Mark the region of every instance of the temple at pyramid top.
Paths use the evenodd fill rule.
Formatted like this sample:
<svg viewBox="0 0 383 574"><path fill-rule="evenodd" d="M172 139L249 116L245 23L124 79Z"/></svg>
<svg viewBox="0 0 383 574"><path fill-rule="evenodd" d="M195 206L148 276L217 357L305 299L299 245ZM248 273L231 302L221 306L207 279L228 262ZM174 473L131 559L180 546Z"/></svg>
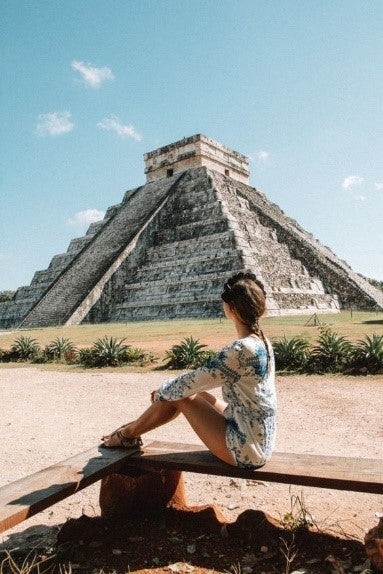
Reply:
<svg viewBox="0 0 383 574"><path fill-rule="evenodd" d="M144 154L145 168L147 183L160 179L172 176L187 169L194 167L200 167L204 166L233 179L241 182L247 184L249 183L249 161L246 156L223 145L212 139L200 134L196 134L152 151Z"/></svg>

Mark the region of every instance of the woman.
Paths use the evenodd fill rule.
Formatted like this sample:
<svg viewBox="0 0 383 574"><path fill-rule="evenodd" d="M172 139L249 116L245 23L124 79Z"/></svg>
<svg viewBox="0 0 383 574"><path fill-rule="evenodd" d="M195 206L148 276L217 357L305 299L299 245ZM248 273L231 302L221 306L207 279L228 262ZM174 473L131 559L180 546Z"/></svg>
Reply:
<svg viewBox="0 0 383 574"><path fill-rule="evenodd" d="M259 328L259 319L264 314L266 306L265 293L262 285L251 272L240 272L227 281L222 294L224 313L234 324L239 338L224 348L217 357L198 369L163 383L160 388L151 393L151 406L138 418L102 438L106 447L138 447L142 444L140 435L169 422L182 413L202 441L215 456L232 465L249 468L260 467L271 455L275 438L276 400L274 382L275 369L272 347ZM217 399L206 390L221 386L224 400Z"/></svg>

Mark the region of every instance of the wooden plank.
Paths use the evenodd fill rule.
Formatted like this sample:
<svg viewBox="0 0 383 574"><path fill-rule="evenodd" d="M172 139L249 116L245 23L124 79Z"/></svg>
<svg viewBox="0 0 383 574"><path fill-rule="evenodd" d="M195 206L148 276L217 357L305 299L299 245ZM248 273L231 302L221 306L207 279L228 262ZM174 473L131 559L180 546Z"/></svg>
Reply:
<svg viewBox="0 0 383 574"><path fill-rule="evenodd" d="M271 459L262 467L256 470L239 469L222 462L215 457L205 448L201 446L155 441L146 446L144 452L135 454L127 460L127 467L148 468L164 468L216 475L290 484L378 494L383 494L383 460L360 458L342 457L287 453L274 453Z"/></svg>
<svg viewBox="0 0 383 574"><path fill-rule="evenodd" d="M4 486L0 488L0 532L7 530L26 519L86 487L111 473L119 471L124 465L126 461L136 450L129 449L110 449L98 446L35 473L29 476Z"/></svg>
<svg viewBox="0 0 383 574"><path fill-rule="evenodd" d="M0 488L0 532L7 530L26 519L86 487L109 474L133 467L141 469L169 469L265 481L379 494L383 494L383 460L286 453L274 453L272 459L262 467L256 470L240 469L222 462L216 458L205 448L201 446L157 441L147 444L143 452L124 449L108 449L101 446L93 448L17 481Z"/></svg>

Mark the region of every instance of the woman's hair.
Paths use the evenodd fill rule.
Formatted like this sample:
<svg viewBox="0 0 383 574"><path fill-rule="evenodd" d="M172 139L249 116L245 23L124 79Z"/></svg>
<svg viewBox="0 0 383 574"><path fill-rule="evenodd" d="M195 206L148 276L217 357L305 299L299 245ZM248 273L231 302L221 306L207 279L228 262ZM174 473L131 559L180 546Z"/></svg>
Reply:
<svg viewBox="0 0 383 574"><path fill-rule="evenodd" d="M266 294L262 284L250 270L244 272L240 272L234 275L224 284L224 288L221 296L222 300L227 303L237 316L241 323L247 327L251 333L253 333L260 337L264 343L269 356L268 345L259 325L259 320L266 310Z"/></svg>

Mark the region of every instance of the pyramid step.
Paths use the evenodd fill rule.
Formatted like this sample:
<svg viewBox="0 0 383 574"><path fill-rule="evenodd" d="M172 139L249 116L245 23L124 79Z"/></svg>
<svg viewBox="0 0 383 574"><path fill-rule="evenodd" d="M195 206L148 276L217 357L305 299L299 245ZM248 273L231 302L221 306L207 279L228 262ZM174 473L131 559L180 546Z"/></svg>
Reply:
<svg viewBox="0 0 383 574"><path fill-rule="evenodd" d="M209 273L199 274L186 277L182 276L174 279L170 282L168 278L144 282L128 283L124 284L124 290L125 292L144 289L169 288L170 285L173 289L186 289L190 288L193 290L197 288L198 290L200 284L208 280L213 290L215 287L222 292L222 286L229 277L231 276L232 272L226 272Z"/></svg>
<svg viewBox="0 0 383 574"><path fill-rule="evenodd" d="M240 252L236 252L231 255L211 260L208 258L197 258L193 261L189 261L181 266L176 260L172 266L165 263L161 265L139 268L132 276L134 282L149 282L153 280L158 280L162 279L165 273L166 277L169 281L176 279L182 275L187 277L189 275L194 275L206 268L202 265L205 264L211 273L224 272L230 273L233 269L243 268L243 266Z"/></svg>
<svg viewBox="0 0 383 574"><path fill-rule="evenodd" d="M220 217L220 218L191 223L182 225L182 226L170 229L164 229L156 233L154 237L154 242L158 243L174 241L180 241L208 235L214 233L226 231L229 227L229 223L225 217Z"/></svg>

